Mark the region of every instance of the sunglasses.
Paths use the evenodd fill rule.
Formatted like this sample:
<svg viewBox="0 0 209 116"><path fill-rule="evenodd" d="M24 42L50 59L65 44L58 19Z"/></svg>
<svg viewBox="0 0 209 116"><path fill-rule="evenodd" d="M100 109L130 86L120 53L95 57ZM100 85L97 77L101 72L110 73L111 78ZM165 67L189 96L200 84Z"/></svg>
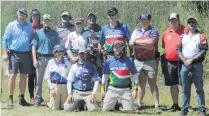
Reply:
<svg viewBox="0 0 209 116"><path fill-rule="evenodd" d="M117 14L113 13L109 13L108 16L115 16Z"/></svg>
<svg viewBox="0 0 209 116"><path fill-rule="evenodd" d="M63 50L59 50L54 53L60 53L65 52Z"/></svg>
<svg viewBox="0 0 209 116"><path fill-rule="evenodd" d="M187 23L189 24L197 24L197 22L191 21L189 22Z"/></svg>

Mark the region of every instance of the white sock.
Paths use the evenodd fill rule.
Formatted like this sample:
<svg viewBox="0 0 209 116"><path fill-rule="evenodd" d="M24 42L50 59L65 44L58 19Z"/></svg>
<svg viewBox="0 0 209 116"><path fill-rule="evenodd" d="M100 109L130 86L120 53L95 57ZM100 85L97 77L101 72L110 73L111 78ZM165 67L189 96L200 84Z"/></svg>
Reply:
<svg viewBox="0 0 209 116"><path fill-rule="evenodd" d="M155 108L160 106L160 104L155 104Z"/></svg>

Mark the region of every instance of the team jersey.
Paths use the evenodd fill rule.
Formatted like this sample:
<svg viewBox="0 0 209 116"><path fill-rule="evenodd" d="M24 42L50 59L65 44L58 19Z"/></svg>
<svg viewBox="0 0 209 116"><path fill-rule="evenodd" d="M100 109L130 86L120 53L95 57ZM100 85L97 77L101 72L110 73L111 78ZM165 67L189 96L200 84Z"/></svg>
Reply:
<svg viewBox="0 0 209 116"><path fill-rule="evenodd" d="M130 39L130 34L128 28L125 24L118 23L118 25L114 27L110 27L110 25L106 25L103 27L102 28L100 36L100 44L103 45L104 45L104 49L109 52L112 52L113 51L112 46L113 42L117 40L122 41L125 43L127 40L127 43Z"/></svg>
<svg viewBox="0 0 209 116"><path fill-rule="evenodd" d="M72 53L76 53L77 54L79 49L86 49L90 46L91 42L90 33L87 31L82 32L81 34L77 34L77 32L75 31L71 33L68 35L68 40L66 42L65 46L69 51L70 49Z"/></svg>
<svg viewBox="0 0 209 116"><path fill-rule="evenodd" d="M54 59L51 59L48 63L47 67L45 71L45 78L55 82L67 82L67 77L71 66L70 62L66 59L63 58L61 61L62 62L59 62L55 59L57 58L52 58Z"/></svg>
<svg viewBox="0 0 209 116"><path fill-rule="evenodd" d="M74 82L73 83L73 88L77 90L84 91L88 91L93 90L93 86L95 81L99 81L99 76L96 69L92 63L88 62L83 63L79 61L77 63L72 65L71 69L68 76L68 81Z"/></svg>
<svg viewBox="0 0 209 116"><path fill-rule="evenodd" d="M134 64L130 58L126 56L125 56L122 58L116 58L115 56L111 56L105 63L103 70L103 74L108 74L110 79L110 80L109 84L117 87L130 87L131 83L131 78L130 80L131 74L133 75L137 73L137 70Z"/></svg>

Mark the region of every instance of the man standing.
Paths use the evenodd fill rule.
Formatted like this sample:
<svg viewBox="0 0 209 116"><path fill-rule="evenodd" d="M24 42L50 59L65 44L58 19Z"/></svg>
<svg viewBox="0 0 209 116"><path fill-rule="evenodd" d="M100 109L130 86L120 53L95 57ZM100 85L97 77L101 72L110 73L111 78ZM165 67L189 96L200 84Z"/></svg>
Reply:
<svg viewBox="0 0 209 116"><path fill-rule="evenodd" d="M131 39L129 43L129 45L133 47L134 49L134 54L135 60L134 62L137 69L139 73L139 77L138 98L138 108L136 109L141 109L143 104L143 99L145 94L145 90L147 79L149 84L151 92L154 98L155 107L158 113L160 111L159 106L159 96L158 87L156 83L157 77L157 63L156 58L157 46L159 35L158 31L150 25L151 15L146 13L142 13L144 14L140 14L138 19L140 24L141 24L141 27L137 28L132 34ZM133 93L136 94L136 91Z"/></svg>
<svg viewBox="0 0 209 116"><path fill-rule="evenodd" d="M37 80L36 87L36 93L35 100L36 98L35 106L40 106L43 101L42 96L42 85L44 73L49 60L54 57L53 53L53 49L55 45L60 44L60 41L58 33L56 31L52 30L52 22L51 17L49 14L45 14L44 16L43 14L43 28L37 31L34 36L31 43L32 45L32 46L33 64L36 69Z"/></svg>
<svg viewBox="0 0 209 116"><path fill-rule="evenodd" d="M164 75L165 80L165 84L166 86L170 86L170 91L173 102L173 104L170 110L168 111L180 111L181 109L178 104L178 99L179 91L178 87L179 81L178 73L179 69L177 52L176 49L179 42L180 42L181 36L184 32L184 26L183 26L180 24L179 15L175 13L173 13L169 15L168 20L170 27L165 31L164 32L162 36L162 48L166 49L165 50L165 53L161 58L162 71Z"/></svg>
<svg viewBox="0 0 209 116"><path fill-rule="evenodd" d="M8 108L12 108L13 106L13 95L15 87L15 82L17 74L18 73L20 73L20 80L19 85L20 91L19 100L19 104L23 106L28 106L29 104L25 101L24 96L26 84L26 80L27 74L31 74L32 73L31 66L32 68L31 64L30 45L30 39L33 32L33 29L31 24L27 22L26 21L27 15L27 11L23 8L19 8L17 12L17 19L14 21L8 24L5 31L2 42L4 53L3 58L5 61L9 61L9 76L8 81L9 79L8 86L9 97L8 104Z"/></svg>
<svg viewBox="0 0 209 116"><path fill-rule="evenodd" d="M203 87L203 67L202 63L204 60L204 55L205 55L208 48L207 40L205 34L201 33L197 28L197 22L195 18L190 18L187 20L188 26L188 32L185 33L182 37L180 43L177 50L179 58L183 62L180 74L181 74L181 79L183 92L182 97L182 110L179 115L180 116L184 116L186 115L188 111L190 98L191 94L190 92L191 90L191 86L192 82L194 83L196 90L197 95L198 105L199 116L206 116L205 101L205 97Z"/></svg>
<svg viewBox="0 0 209 116"><path fill-rule="evenodd" d="M74 30L75 32L75 26L69 22L71 21L69 20L72 20L71 14L67 11L65 10L61 12L60 16L61 24L57 26L56 30L59 34L59 38L61 39L61 45L62 45L64 46L67 40L69 33L73 32Z"/></svg>

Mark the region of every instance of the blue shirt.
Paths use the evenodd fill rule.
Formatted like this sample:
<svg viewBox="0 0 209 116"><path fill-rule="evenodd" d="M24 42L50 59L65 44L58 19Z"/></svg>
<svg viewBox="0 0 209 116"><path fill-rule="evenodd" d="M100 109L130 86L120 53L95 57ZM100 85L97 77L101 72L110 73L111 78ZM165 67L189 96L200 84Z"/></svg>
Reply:
<svg viewBox="0 0 209 116"><path fill-rule="evenodd" d="M68 81L74 82L73 83L73 88L77 90L84 91L88 91L93 90L94 81L99 81L99 76L96 69L92 63L88 62L83 63L79 61L77 63L72 65L71 69L68 76Z"/></svg>
<svg viewBox="0 0 209 116"><path fill-rule="evenodd" d="M126 56L125 56L122 58L116 58L115 56L111 56L105 63L103 70L103 74L108 74L110 79L110 85L116 86L119 87L130 87L131 85L131 78L130 80L131 75L133 75L137 73L137 70L134 64L130 58Z"/></svg>
<svg viewBox="0 0 209 116"><path fill-rule="evenodd" d="M54 30L50 30L49 32L44 32L44 31L43 27L42 29L38 30L34 35L32 39L32 40L31 44L36 46L36 49L38 53L43 54L53 54L53 50L55 45L60 44L60 41L58 33Z"/></svg>
<svg viewBox="0 0 209 116"><path fill-rule="evenodd" d="M109 24L104 26L104 28L103 26L101 31L100 38L100 44L103 45L104 45L104 49L108 51L109 52L113 51L112 46L113 42L117 40L122 41L125 43L125 41L129 42L130 38L130 35L127 25L119 23L118 24L118 25L114 27L110 27L110 25Z"/></svg>
<svg viewBox="0 0 209 116"><path fill-rule="evenodd" d="M4 50L6 50L7 49L16 51L21 52L25 52L30 51L30 39L33 32L33 28L31 23L26 22L22 25L16 20L8 24L8 26L7 26L3 37L2 44Z"/></svg>

